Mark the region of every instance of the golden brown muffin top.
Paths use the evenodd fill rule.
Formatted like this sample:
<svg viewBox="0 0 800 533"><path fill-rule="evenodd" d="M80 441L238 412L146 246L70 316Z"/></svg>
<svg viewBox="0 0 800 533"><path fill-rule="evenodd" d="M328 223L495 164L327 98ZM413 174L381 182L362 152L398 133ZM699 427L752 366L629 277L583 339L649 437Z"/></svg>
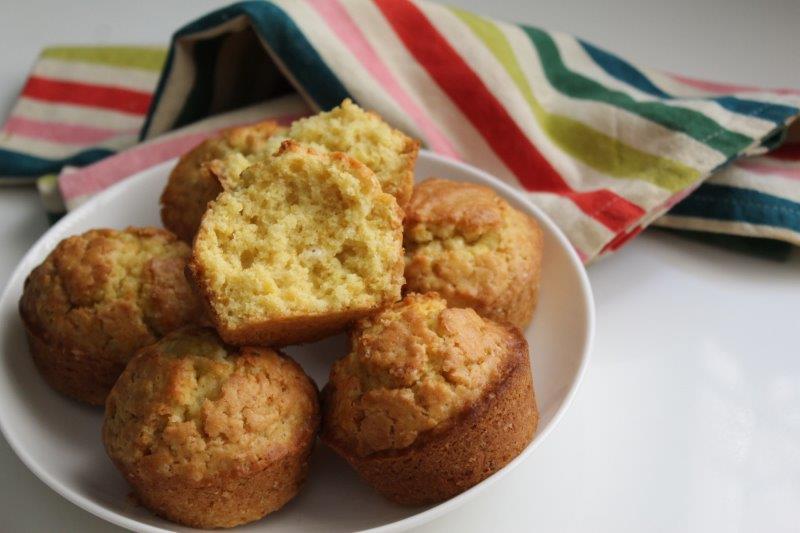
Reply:
<svg viewBox="0 0 800 533"><path fill-rule="evenodd" d="M44 341L60 345L66 349L98 354L123 362L127 361L138 348L177 328L200 319L201 307L183 274L191 249L169 232L155 228L129 228L123 231L111 229L98 229L64 239L28 277L20 303L21 313L29 328Z"/></svg>
<svg viewBox="0 0 800 533"><path fill-rule="evenodd" d="M446 301L433 292L425 295L409 294L400 302L358 323L352 335L352 351L334 364L325 394L325 434L361 457L380 451L405 449L427 432L444 430L461 413L465 412L498 382L519 357L527 357L527 345L518 330L481 318L471 309L446 308Z"/></svg>
<svg viewBox="0 0 800 533"><path fill-rule="evenodd" d="M185 241L190 242L206 206L205 202L198 202L196 198L213 199L224 189L220 181L229 180L231 174L241 170L241 168L228 168L221 162L233 154L244 159L275 150L277 145L270 141L272 137L286 131L276 121L268 120L254 124L230 128L203 142L181 157L171 174L167 185L162 194L162 218L167 226Z"/></svg>
<svg viewBox="0 0 800 533"><path fill-rule="evenodd" d="M319 419L317 388L295 362L270 348L245 347L238 349L223 344L214 331L207 328L186 328L168 335L158 342L141 350L128 365L108 397L103 434L109 456L130 475L148 478L166 478L201 484L214 476L228 473L245 474L262 469L309 442L317 431Z"/></svg>
<svg viewBox="0 0 800 533"><path fill-rule="evenodd" d="M532 283L540 261L542 241L541 230L532 218L514 208L487 186L431 178L416 186L406 213L404 239L406 254L406 278L413 291L437 291L453 305L475 307L483 316L493 316L514 322L513 317L494 316L491 312L495 306L504 307L503 302L512 301L514 292L521 286Z"/></svg>

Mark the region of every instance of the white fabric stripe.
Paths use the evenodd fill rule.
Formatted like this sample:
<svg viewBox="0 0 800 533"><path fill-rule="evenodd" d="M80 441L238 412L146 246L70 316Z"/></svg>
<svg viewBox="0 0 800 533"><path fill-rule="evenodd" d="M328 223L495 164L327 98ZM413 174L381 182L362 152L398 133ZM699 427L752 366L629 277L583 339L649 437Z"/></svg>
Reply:
<svg viewBox="0 0 800 533"><path fill-rule="evenodd" d="M546 193L531 193L527 194L535 204L548 214L566 234L575 247L588 257L593 257L616 235L610 230L594 219L586 215L572 202L568 199L558 195Z"/></svg>
<svg viewBox="0 0 800 533"><path fill-rule="evenodd" d="M146 138L151 138L167 131L174 122L181 110L194 82L195 74L195 67L192 58L193 42L178 41L172 48L173 61L166 81L166 85L159 99L155 108L151 108L151 119L145 135Z"/></svg>
<svg viewBox="0 0 800 533"><path fill-rule="evenodd" d="M672 107L679 107L697 111L707 116L729 130L751 136L755 134L759 136L774 127L773 122L728 111L715 102L700 100L684 100L680 101L664 100L639 90L608 74L600 67L594 61L576 39L568 35L553 33L553 37L561 53L562 61L572 70L597 81L608 88L622 92L630 96L635 100L641 102L652 102L657 101Z"/></svg>
<svg viewBox="0 0 800 533"><path fill-rule="evenodd" d="M734 221L725 221L695 217L666 215L653 222L656 226L680 229L738 235L742 236L766 238L786 241L800 247L800 233L784 228L766 225L760 225Z"/></svg>
<svg viewBox="0 0 800 533"><path fill-rule="evenodd" d="M131 146L138 141L138 135L121 135L100 143L91 143L87 145L80 145L57 143L39 139L30 138L15 134L6 136L2 140L2 145L4 149L15 151L25 155L55 160L69 157L79 152L91 149L104 148L116 151Z"/></svg>
<svg viewBox="0 0 800 533"><path fill-rule="evenodd" d="M74 125L119 130L128 130L139 129L143 123L143 117L94 107L82 106L59 103L58 104L50 103L21 96L12 111L11 116L17 116L45 122L57 122Z"/></svg>
<svg viewBox="0 0 800 533"><path fill-rule="evenodd" d="M49 58L41 58L36 63L33 70L33 75L55 80L100 85L117 87L151 93L155 89L160 73L151 71L72 61L65 61Z"/></svg>
<svg viewBox="0 0 800 533"><path fill-rule="evenodd" d="M772 175L757 174L735 166L731 166L725 170L712 176L707 183L748 189L786 199L791 201L800 203L800 182L796 179L787 178L776 174Z"/></svg>

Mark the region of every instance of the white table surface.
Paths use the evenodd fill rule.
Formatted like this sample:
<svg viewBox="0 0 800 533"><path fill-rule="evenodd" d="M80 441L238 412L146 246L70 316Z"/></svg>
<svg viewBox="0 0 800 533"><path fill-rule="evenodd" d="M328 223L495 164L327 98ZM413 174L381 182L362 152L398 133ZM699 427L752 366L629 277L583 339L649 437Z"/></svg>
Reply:
<svg viewBox="0 0 800 533"><path fill-rule="evenodd" d="M657 230L647 232L621 251L589 268L599 315L592 363L574 403L559 426L526 463L459 510L421 528L417 531L698 531L800 531L800 253L795 249L788 260L777 261L698 242ZM747 84L800 87L800 42L797 37L800 3L795 0L641 0L637 2L582 0L453 0L449 2L494 16L572 32L637 61L688 75ZM210 1L3 1L0 22L0 114L8 112L40 47L59 43L163 43L177 26L221 3ZM69 503L35 479L0 438L0 531L107 531L116 529ZM16 262L48 226L32 187L0 189L0 285L5 283Z"/></svg>

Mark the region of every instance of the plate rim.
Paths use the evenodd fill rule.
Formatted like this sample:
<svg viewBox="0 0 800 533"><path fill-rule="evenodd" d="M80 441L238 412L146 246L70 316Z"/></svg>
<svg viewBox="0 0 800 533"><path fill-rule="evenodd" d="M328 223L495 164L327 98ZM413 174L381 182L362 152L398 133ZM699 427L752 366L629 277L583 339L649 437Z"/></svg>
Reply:
<svg viewBox="0 0 800 533"><path fill-rule="evenodd" d="M530 456L553 431L572 404L578 389L583 381L589 364L595 333L595 308L594 297L586 270L578 255L564 234L551 218L521 192L488 172L463 162L421 148L420 157L448 166L454 167L467 174L476 174L509 197L531 209L565 250L570 261L578 274L579 288L586 300L586 338L580 354L580 362L576 375L561 405L556 411L550 423L520 454L498 471L476 485L448 500L423 511L396 521L361 531L373 533L386 533L400 531L426 523L451 512L479 493L496 483ZM29 455L0 410L0 431L14 453L33 474L48 487L68 501L93 515L108 522L132 531L142 531L150 533L162 533L172 531L140 522L110 510L67 487L63 482L41 466L34 458ZM131 179L174 164L178 158L176 157L137 171L100 192L72 211L68 213L41 235L25 254L19 259L0 295L0 302L5 301L19 277L27 274L20 272L22 268L50 236L64 226L92 211Z"/></svg>

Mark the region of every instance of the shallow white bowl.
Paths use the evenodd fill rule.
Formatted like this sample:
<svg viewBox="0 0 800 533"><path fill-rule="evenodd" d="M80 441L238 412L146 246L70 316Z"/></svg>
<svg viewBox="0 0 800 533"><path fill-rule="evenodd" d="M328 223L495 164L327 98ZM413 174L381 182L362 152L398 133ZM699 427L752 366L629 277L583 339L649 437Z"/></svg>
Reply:
<svg viewBox="0 0 800 533"><path fill-rule="evenodd" d="M81 405L54 393L38 375L30 357L17 309L25 277L63 238L97 227L123 228L129 225L160 225L157 201L174 161L169 161L137 174L102 193L61 220L40 239L19 263L0 299L0 428L17 455L40 479L64 497L93 514L121 526L138 531L187 531L152 514L131 502L128 487L105 455L100 439L101 410ZM559 420L570 403L586 367L594 325L594 308L588 280L582 265L564 236L544 214L510 187L482 171L424 151L420 155L416 171L418 179L434 176L489 185L514 205L538 219L544 232L544 257L539 305L533 325L525 333L530 344L536 394L542 416L535 439L519 457L487 480L447 502L425 508L400 507L387 502L359 480L343 461L321 444L315 449L309 480L301 494L281 510L263 520L238 528L242 531L354 531L358 530L395 531L421 524L454 509L488 487L532 453ZM346 352L344 335L313 344L293 347L287 350L321 386L325 384L332 360Z"/></svg>

